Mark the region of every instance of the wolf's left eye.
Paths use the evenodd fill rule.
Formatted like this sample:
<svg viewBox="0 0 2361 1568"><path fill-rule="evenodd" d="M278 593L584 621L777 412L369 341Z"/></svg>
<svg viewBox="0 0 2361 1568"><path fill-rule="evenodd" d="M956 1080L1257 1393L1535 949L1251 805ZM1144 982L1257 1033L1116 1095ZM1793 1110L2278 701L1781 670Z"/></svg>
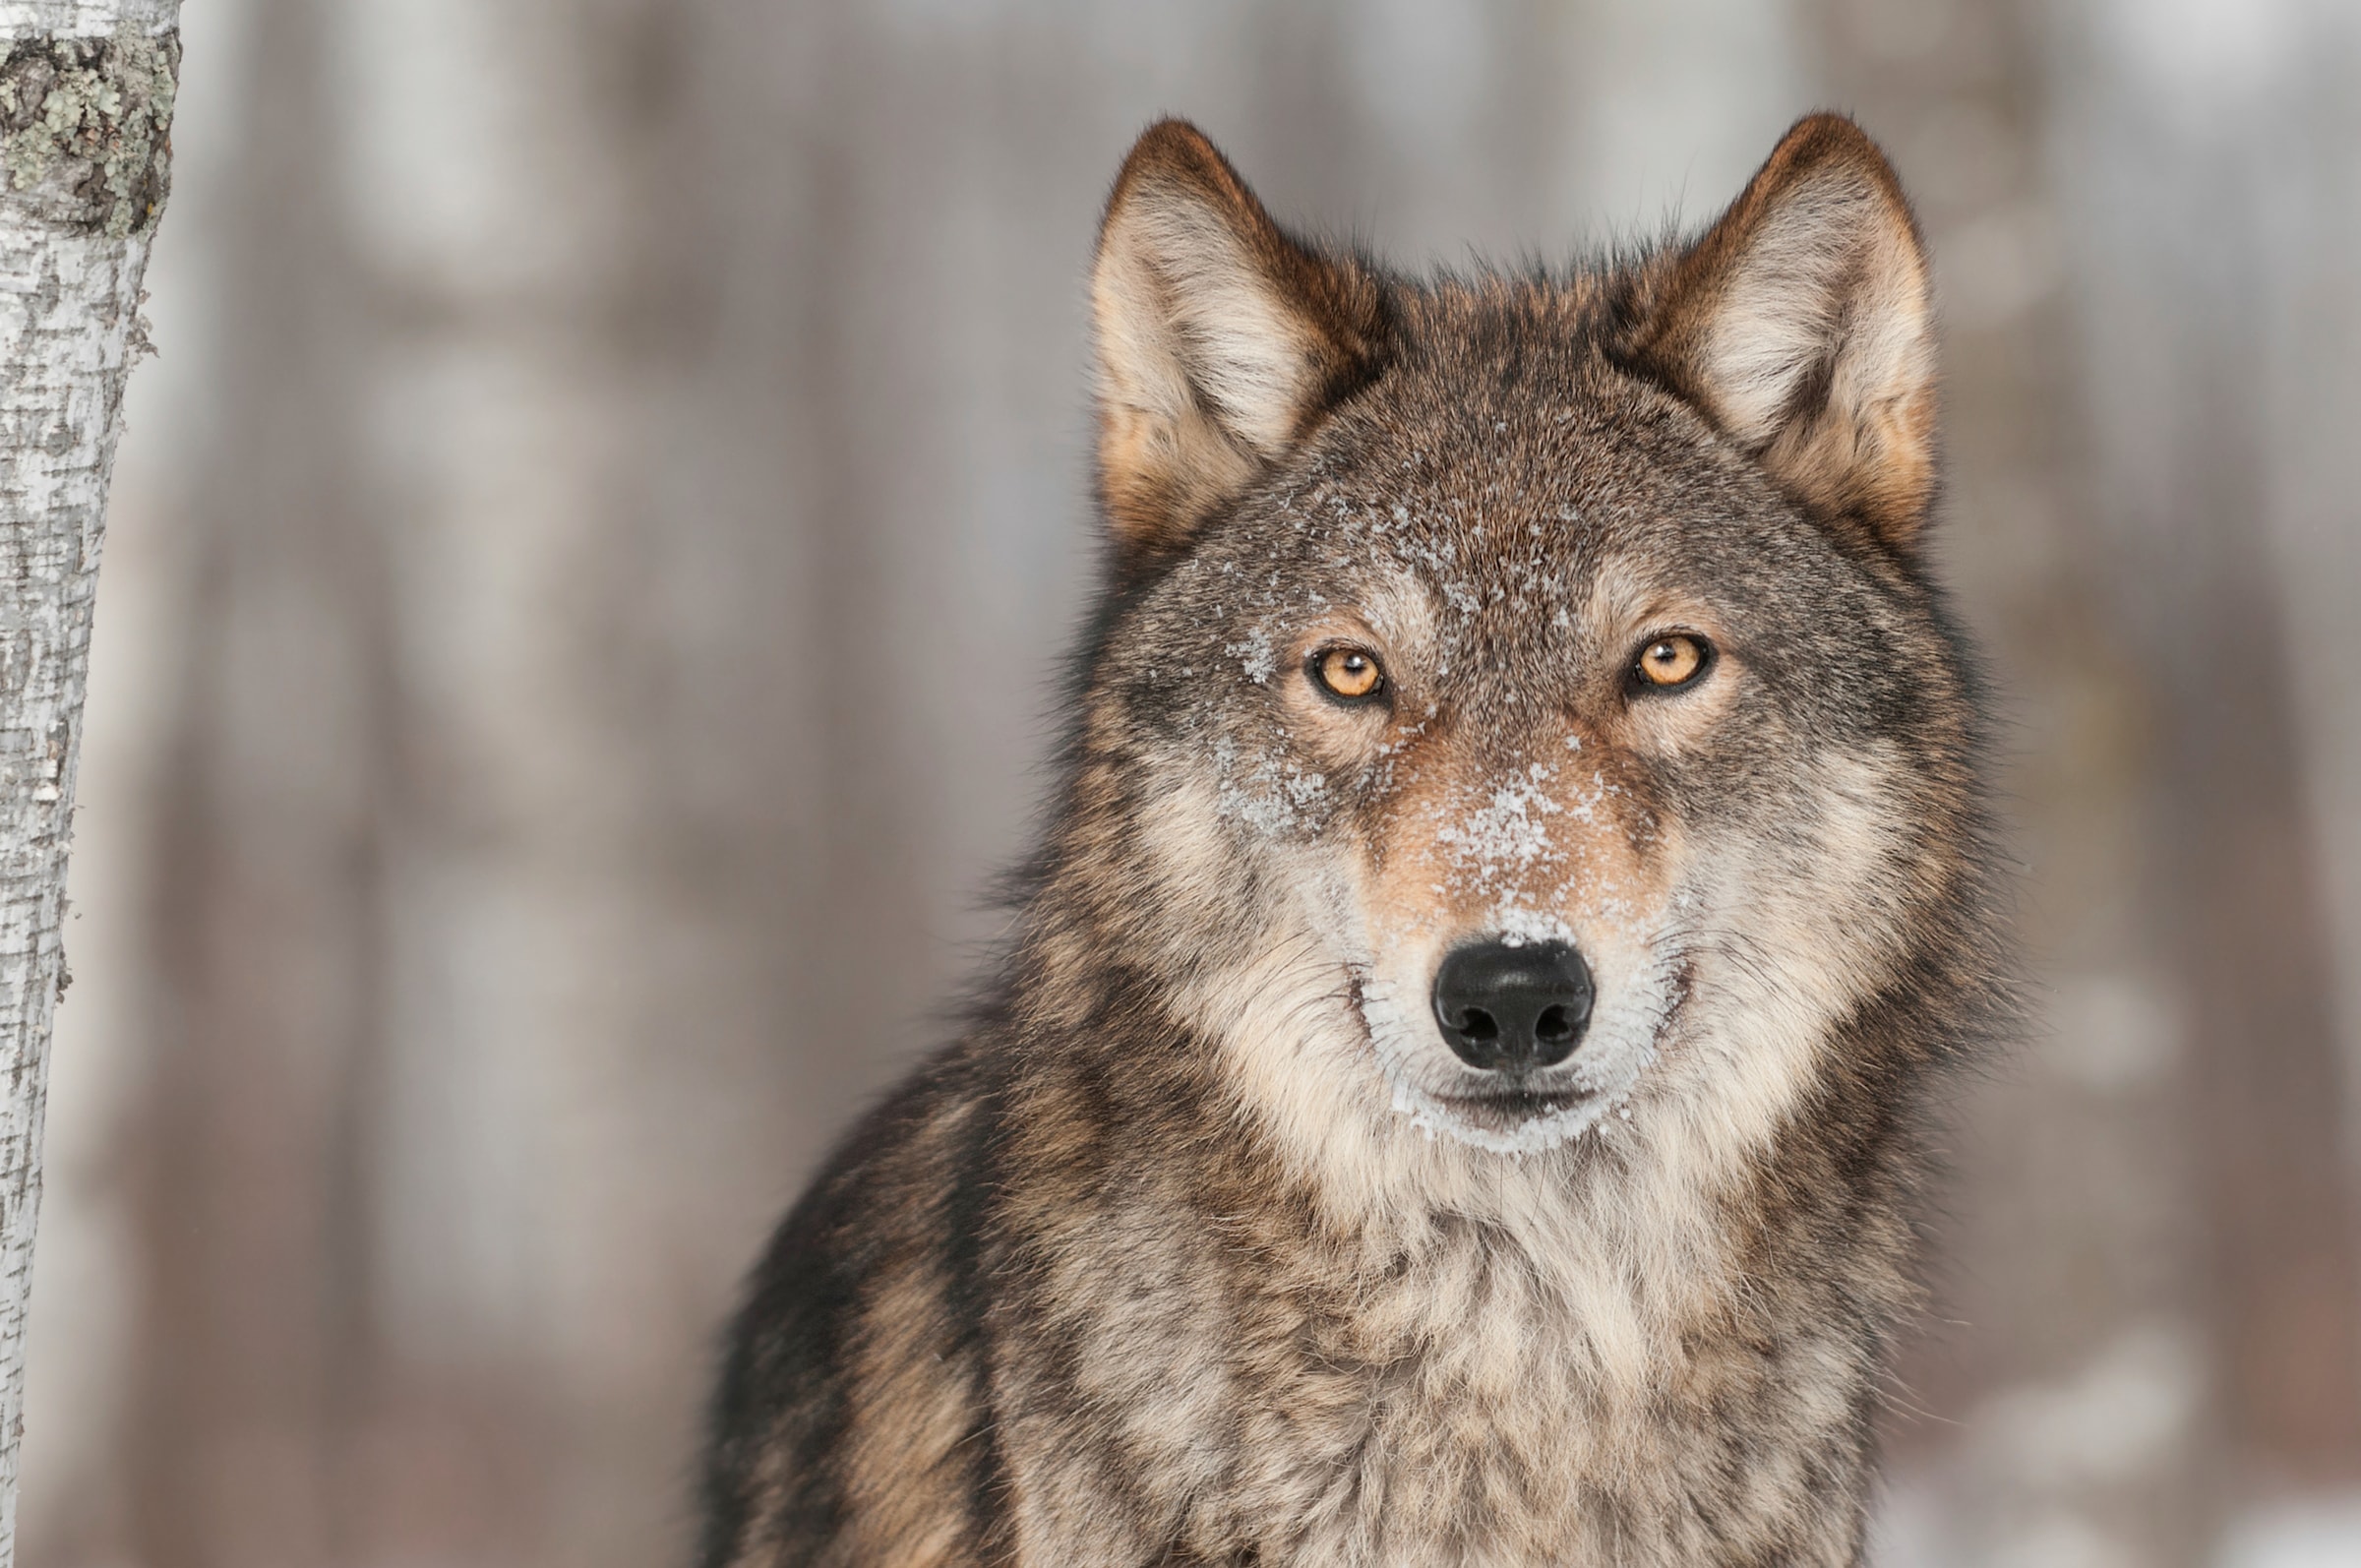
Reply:
<svg viewBox="0 0 2361 1568"><path fill-rule="evenodd" d="M1376 659L1364 649L1346 646L1326 649L1314 654L1310 662L1313 675L1329 694L1343 700L1357 702L1369 699L1381 694L1384 678Z"/></svg>
<svg viewBox="0 0 2361 1568"><path fill-rule="evenodd" d="M1685 633L1674 633L1652 639L1640 652L1633 671L1635 688L1660 690L1682 687L1695 681L1711 664L1712 648L1703 638Z"/></svg>

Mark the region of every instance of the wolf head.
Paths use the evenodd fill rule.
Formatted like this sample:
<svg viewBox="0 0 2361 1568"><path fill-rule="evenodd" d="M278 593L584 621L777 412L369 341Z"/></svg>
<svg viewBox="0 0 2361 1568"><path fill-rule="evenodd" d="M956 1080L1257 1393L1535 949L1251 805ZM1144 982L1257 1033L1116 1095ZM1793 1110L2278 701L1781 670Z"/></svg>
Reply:
<svg viewBox="0 0 2361 1568"><path fill-rule="evenodd" d="M1221 1054L1223 1080L1299 1150L1378 1150L1409 1129L1481 1156L1540 1154L1644 1130L1737 1155L1833 1082L1891 1070L1911 1030L1868 1028L1950 972L1976 920L1967 846L1977 823L1968 674L1921 559L1935 471L1930 271L1899 183L1874 145L1846 119L1820 115L1796 125L1728 211L1694 243L1568 273L1408 280L1284 232L1199 132L1166 121L1139 140L1109 201L1093 274L1101 492L1119 588L1089 661L1067 851L1080 948L1150 978Z"/></svg>

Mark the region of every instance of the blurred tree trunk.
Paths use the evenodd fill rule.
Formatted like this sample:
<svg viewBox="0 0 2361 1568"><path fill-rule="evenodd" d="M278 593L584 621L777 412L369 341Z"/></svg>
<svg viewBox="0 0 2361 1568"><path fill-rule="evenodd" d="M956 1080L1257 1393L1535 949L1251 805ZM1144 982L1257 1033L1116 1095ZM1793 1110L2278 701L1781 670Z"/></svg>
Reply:
<svg viewBox="0 0 2361 1568"><path fill-rule="evenodd" d="M6 0L0 4L0 145L7 189L0 197L0 1077L7 1084L0 1112L0 1568L14 1560L26 1322L38 1205L44 1082L53 1007L66 979L60 933L99 550L126 378L144 342L138 311L150 240L168 186L168 136L178 68L177 0L87 0L69 9L32 0Z"/></svg>
<svg viewBox="0 0 2361 1568"><path fill-rule="evenodd" d="M2083 7L2060 32L2061 196L2089 217L2070 239L2105 285L2081 300L2096 363L2110 368L2085 389L2095 438L2092 493L2119 566L2106 601L2156 690L2144 876L2187 1019L2190 1063L2179 1140L2193 1153L2202 1313L2212 1357L2212 1415L2225 1450L2207 1478L2230 1502L2252 1506L2293 1489L2361 1487L2361 1242L2350 1159L2350 1076L2339 1039L2331 885L2312 771L2333 748L2337 719L2317 700L2351 705L2345 671L2320 681L2330 643L2295 618L2289 588L2306 545L2284 514L2339 461L2350 433L2295 441L2321 392L2309 356L2273 358L2275 343L2333 325L2283 321L2309 225L2351 198L2303 154L2306 99L2349 94L2350 22L2301 6L2221 9L2192 29L2148 8ZM2329 248L2349 287L2351 255Z"/></svg>
<svg viewBox="0 0 2361 1568"><path fill-rule="evenodd" d="M198 339L209 405L170 522L188 541L191 603L171 664L148 917L158 996L126 1177L134 1185L141 1297L121 1466L128 1518L114 1551L149 1568L307 1568L350 1559L337 1481L353 1447L353 1408L366 1379L366 1147L354 1137L353 1093L373 1050L377 1003L375 800L385 759L382 580L351 503L352 391L338 373L354 336L355 302L334 223L332 116L314 0L253 0L235 25L217 27L221 76L240 90L238 146L215 192L209 252L179 254L184 276L204 280L212 329Z"/></svg>
<svg viewBox="0 0 2361 1568"><path fill-rule="evenodd" d="M287 1568L383 1558L596 1568L674 1556L712 1326L798 1174L938 987L868 934L924 932L899 870L908 825L878 744L891 711L852 635L880 617L868 514L851 483L841 303L854 291L845 147L821 18L734 0L390 0L368 7L258 0L242 32L247 100L226 244L208 270L221 316L208 469L187 504L200 557L151 927L166 989L140 1170L147 1297L128 1448L136 1558L151 1568Z"/></svg>

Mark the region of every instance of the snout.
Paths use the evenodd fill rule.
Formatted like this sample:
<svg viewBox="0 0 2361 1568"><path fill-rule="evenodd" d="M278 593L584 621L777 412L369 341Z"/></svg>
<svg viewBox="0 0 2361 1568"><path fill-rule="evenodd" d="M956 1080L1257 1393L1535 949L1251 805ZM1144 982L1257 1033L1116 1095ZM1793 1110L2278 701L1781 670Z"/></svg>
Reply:
<svg viewBox="0 0 2361 1568"><path fill-rule="evenodd" d="M1432 991L1432 1007L1445 1041L1456 1055L1478 1070L1514 1075L1544 1069L1564 1061L1580 1043L1592 1013L1595 990L1591 972L1577 950L1561 940L1513 944L1494 938L1460 947L1447 956L1437 972Z"/></svg>

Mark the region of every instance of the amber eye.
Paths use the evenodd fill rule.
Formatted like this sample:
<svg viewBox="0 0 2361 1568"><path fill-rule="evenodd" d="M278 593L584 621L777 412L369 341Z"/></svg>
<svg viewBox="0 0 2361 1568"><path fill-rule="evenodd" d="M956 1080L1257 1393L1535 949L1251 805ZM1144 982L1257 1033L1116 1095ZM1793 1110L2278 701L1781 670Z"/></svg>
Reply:
<svg viewBox="0 0 2361 1568"><path fill-rule="evenodd" d="M1330 695L1348 701L1363 701L1377 695L1383 688L1383 674L1374 656L1363 649L1342 645L1315 653L1310 661L1313 675Z"/></svg>
<svg viewBox="0 0 2361 1568"><path fill-rule="evenodd" d="M1644 688L1666 689L1681 687L1693 682L1707 667L1711 658L1711 647L1702 638L1686 633L1674 633L1654 639L1643 648L1635 664L1635 684Z"/></svg>

